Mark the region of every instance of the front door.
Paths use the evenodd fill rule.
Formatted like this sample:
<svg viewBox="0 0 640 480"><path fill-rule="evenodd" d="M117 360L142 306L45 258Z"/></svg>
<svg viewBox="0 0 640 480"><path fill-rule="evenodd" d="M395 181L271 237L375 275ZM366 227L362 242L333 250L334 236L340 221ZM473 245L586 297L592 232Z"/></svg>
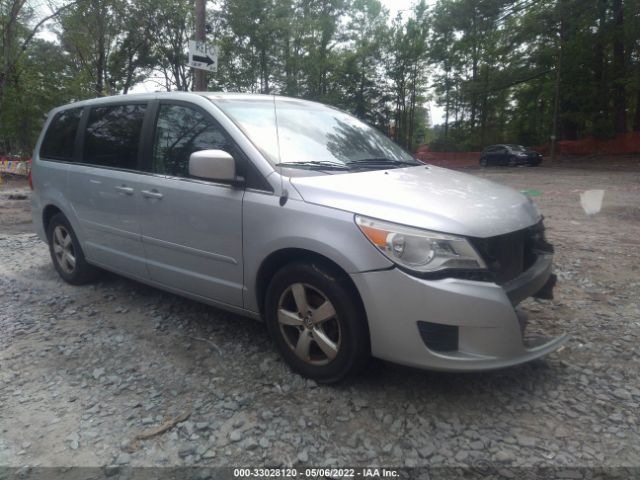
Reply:
<svg viewBox="0 0 640 480"><path fill-rule="evenodd" d="M148 176L144 176L139 205L143 245L146 253L148 270L152 281L179 291L235 306L242 306L243 276L242 253L242 204L244 189L225 184L191 178L188 172L188 162L192 152L209 149L222 149L236 154L228 137L209 114L198 107L183 103L161 102L158 109Z"/></svg>

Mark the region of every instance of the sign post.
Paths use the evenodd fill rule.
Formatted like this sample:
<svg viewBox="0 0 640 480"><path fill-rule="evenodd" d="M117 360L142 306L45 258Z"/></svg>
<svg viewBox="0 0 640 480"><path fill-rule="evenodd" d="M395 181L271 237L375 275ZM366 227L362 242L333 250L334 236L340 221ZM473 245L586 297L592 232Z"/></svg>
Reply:
<svg viewBox="0 0 640 480"><path fill-rule="evenodd" d="M195 0L195 10L194 14L195 26L195 38L196 44L194 48L198 47L198 43L202 45L205 52L197 52L200 53L206 53L206 0ZM207 86L206 72L201 67L192 63L193 52L190 41L189 56L189 65L194 68L194 91L205 91ZM199 65L210 65L207 61L203 62L198 62ZM208 58L206 55L194 55L197 57Z"/></svg>
<svg viewBox="0 0 640 480"><path fill-rule="evenodd" d="M206 43L197 41L189 40L189 58L188 65L193 68L215 72L217 71L218 61L218 48L206 45Z"/></svg>

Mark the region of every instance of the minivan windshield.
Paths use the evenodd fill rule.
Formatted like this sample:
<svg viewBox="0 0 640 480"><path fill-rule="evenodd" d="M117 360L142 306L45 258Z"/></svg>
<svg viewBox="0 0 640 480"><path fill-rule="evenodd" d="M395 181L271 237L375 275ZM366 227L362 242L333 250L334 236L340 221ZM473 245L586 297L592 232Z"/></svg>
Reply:
<svg viewBox="0 0 640 480"><path fill-rule="evenodd" d="M332 108L313 103L278 98L274 100L262 98L258 99L215 99L214 103L226 113L243 131L272 164L294 168L303 168L317 170L345 170L393 168L420 165L412 156L375 129L365 124L352 116Z"/></svg>

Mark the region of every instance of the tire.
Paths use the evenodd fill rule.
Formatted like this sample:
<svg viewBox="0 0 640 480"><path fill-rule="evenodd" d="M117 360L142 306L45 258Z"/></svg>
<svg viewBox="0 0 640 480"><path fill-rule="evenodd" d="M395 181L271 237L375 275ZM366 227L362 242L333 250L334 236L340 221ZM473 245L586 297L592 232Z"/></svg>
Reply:
<svg viewBox="0 0 640 480"><path fill-rule="evenodd" d="M70 224L66 218L61 212L52 217L47 228L47 236L51 258L54 266L61 278L66 282L73 285L81 285L89 282L95 279L99 271L97 268L90 265L86 262L85 257L78 240Z"/></svg>
<svg viewBox="0 0 640 480"><path fill-rule="evenodd" d="M514 158L516 157L509 157L508 161L507 166L512 167L516 167L517 165L517 160Z"/></svg>
<svg viewBox="0 0 640 480"><path fill-rule="evenodd" d="M344 275L319 262L299 262L285 266L274 275L266 292L265 317L267 328L279 352L289 366L298 373L321 383L334 383L357 373L366 365L370 355L370 345L368 329L364 312L355 291Z"/></svg>
<svg viewBox="0 0 640 480"><path fill-rule="evenodd" d="M487 159L483 157L481 157L480 162L480 166L485 167L489 166L488 165Z"/></svg>

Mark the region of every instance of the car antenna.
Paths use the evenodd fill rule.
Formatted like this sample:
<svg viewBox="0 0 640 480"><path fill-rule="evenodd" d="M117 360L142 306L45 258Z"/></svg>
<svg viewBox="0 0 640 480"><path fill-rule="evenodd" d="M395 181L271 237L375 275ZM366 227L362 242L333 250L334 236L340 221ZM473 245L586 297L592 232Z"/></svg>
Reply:
<svg viewBox="0 0 640 480"><path fill-rule="evenodd" d="M275 123L276 130L276 134L278 157L278 164L280 171L281 195L279 201L280 206L284 206L288 199L288 190L285 189L282 168L281 152L280 145L279 130L277 114L276 101L276 96L274 92L273 97L273 107Z"/></svg>

